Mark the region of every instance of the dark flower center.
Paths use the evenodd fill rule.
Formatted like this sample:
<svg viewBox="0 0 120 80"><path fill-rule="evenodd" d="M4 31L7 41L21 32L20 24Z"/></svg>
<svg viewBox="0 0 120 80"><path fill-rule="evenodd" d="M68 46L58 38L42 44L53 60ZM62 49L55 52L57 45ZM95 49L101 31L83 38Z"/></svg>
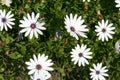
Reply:
<svg viewBox="0 0 120 80"><path fill-rule="evenodd" d="M34 23L33 23L29 26L33 29L36 28L36 24Z"/></svg>
<svg viewBox="0 0 120 80"><path fill-rule="evenodd" d="M105 27L104 29L103 27L102 32L105 33L106 31Z"/></svg>
<svg viewBox="0 0 120 80"><path fill-rule="evenodd" d="M78 56L81 57L83 56L83 53L79 53Z"/></svg>
<svg viewBox="0 0 120 80"><path fill-rule="evenodd" d="M37 63L36 68L38 70L42 69L42 67L39 63L38 65Z"/></svg>
<svg viewBox="0 0 120 80"><path fill-rule="evenodd" d="M76 29L72 26L71 25L70 30L74 32L75 30Z"/></svg>
<svg viewBox="0 0 120 80"><path fill-rule="evenodd" d="M38 78L37 80L42 80Z"/></svg>
<svg viewBox="0 0 120 80"><path fill-rule="evenodd" d="M2 22L5 23L6 22L6 18L2 18Z"/></svg>
<svg viewBox="0 0 120 80"><path fill-rule="evenodd" d="M100 73L100 71L96 71L96 74L99 75Z"/></svg>

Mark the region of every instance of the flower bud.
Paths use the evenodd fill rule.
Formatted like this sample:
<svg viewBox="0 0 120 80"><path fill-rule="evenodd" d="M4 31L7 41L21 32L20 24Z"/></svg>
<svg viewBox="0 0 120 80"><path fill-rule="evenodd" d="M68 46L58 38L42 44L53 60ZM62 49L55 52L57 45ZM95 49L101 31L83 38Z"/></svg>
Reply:
<svg viewBox="0 0 120 80"><path fill-rule="evenodd" d="M115 52L119 54L120 54L120 40L118 40L115 44Z"/></svg>

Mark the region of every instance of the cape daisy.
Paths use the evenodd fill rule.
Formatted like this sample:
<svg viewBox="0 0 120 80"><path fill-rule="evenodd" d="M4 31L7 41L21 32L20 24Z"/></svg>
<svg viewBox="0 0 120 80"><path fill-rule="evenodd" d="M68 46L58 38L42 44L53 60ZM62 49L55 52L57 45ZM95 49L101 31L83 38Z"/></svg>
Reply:
<svg viewBox="0 0 120 80"><path fill-rule="evenodd" d="M75 37L78 41L79 38L78 37L79 34L79 36L87 38L86 34L84 33L88 31L88 29L86 29L86 25L83 25L84 19L83 21L81 16L77 18L77 13L74 17L71 13L69 18L67 14L65 18L65 23L64 21L65 25L66 30L67 28L67 32L69 32L71 36Z"/></svg>
<svg viewBox="0 0 120 80"><path fill-rule="evenodd" d="M107 80L104 78L109 76L108 75L106 72L109 70L105 68L107 67L106 66L102 67L102 63L97 63L97 65L93 64L94 69L91 69L90 67L91 74L90 72L91 77L89 77L93 80Z"/></svg>
<svg viewBox="0 0 120 80"><path fill-rule="evenodd" d="M74 61L74 64L77 64L78 62L78 66L82 66L80 65L85 66L85 64L89 64L88 60L86 59L92 59L92 55L91 57L92 52L90 52L90 48L87 48L87 45L82 44L80 47L77 43L77 47L76 45L75 49L71 49L73 50L69 53L71 53L72 61Z"/></svg>
<svg viewBox="0 0 120 80"><path fill-rule="evenodd" d="M11 14L11 12L10 10L7 14L6 11L7 10L0 10L0 31L3 31L4 28L7 32L9 27L11 29L12 29L12 25L16 24L12 21L16 20L12 17L15 15Z"/></svg>
<svg viewBox="0 0 120 80"><path fill-rule="evenodd" d="M2 5L10 6L10 5L12 2L12 0L1 0Z"/></svg>
<svg viewBox="0 0 120 80"><path fill-rule="evenodd" d="M27 17L23 17L24 20L20 20L20 23L22 24L18 25L22 28L23 28L20 32L20 33L24 33L25 31L25 37L29 35L30 35L30 38L31 40L34 35L37 39L38 38L38 34L43 35L43 32L40 30L46 30L46 28L42 26L45 24L45 23L40 20L38 20L38 19L40 15L41 14L37 13L36 17L33 11L31 17L30 14L27 14Z"/></svg>
<svg viewBox="0 0 120 80"><path fill-rule="evenodd" d="M29 70L28 75L35 75L35 76L32 77L35 77L36 75L37 74L39 75L40 74L42 74L44 78L45 75L47 78L51 76L51 74L47 71L53 71L53 68L51 66L54 64L50 61L52 61L50 58L49 60L47 55L46 57L43 53L41 56L39 53L37 58L34 54L33 57L33 58L32 60L31 58L29 62L25 62L26 66L27 65L29 66L27 67L30 71Z"/></svg>
<svg viewBox="0 0 120 80"><path fill-rule="evenodd" d="M105 22L103 19L101 23L99 22L98 21L98 25L94 27L96 28L95 31L97 32L97 36L99 36L98 39L103 41L107 40L105 41L108 41L108 38L112 39L112 34L116 34L115 33L113 30L116 28L112 26L114 24L112 23L108 24L108 20Z"/></svg>
<svg viewBox="0 0 120 80"><path fill-rule="evenodd" d="M119 8L120 11L120 0L115 0L115 3L117 3L116 7Z"/></svg>

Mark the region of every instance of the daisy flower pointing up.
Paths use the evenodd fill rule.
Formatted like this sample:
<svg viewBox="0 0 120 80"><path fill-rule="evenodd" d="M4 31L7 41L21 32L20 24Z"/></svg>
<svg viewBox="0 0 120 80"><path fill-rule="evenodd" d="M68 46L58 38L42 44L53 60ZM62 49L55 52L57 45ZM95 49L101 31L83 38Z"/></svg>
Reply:
<svg viewBox="0 0 120 80"><path fill-rule="evenodd" d="M38 34L43 35L43 32L40 30L46 30L45 26L44 28L43 26L44 24L45 23L40 20L38 20L38 19L40 15L41 14L37 13L36 17L33 11L31 17L30 14L27 14L27 17L23 17L24 20L20 20L20 23L22 24L18 25L22 28L23 28L20 32L20 33L24 33L25 31L25 37L29 35L30 35L30 38L31 40L34 35L37 39L38 38Z"/></svg>
<svg viewBox="0 0 120 80"><path fill-rule="evenodd" d="M92 80L107 80L104 78L108 76L109 75L105 72L109 71L106 69L106 65L105 67L102 67L102 63L97 63L97 65L93 64L94 69L90 69L91 73L90 73Z"/></svg>
<svg viewBox="0 0 120 80"><path fill-rule="evenodd" d="M4 28L7 32L9 27L11 30L12 28L11 24L12 25L14 25L14 22L12 21L16 20L12 17L15 15L11 14L11 12L10 10L7 14L5 10L0 10L0 31L3 31Z"/></svg>
<svg viewBox="0 0 120 80"><path fill-rule="evenodd" d="M87 45L82 44L81 48L77 43L77 45L74 50L73 48L71 52L69 52L73 55L71 55L72 59L73 62L74 60L74 64L77 64L78 62L78 66L82 66L80 65L85 66L85 64L89 64L89 63L87 59L92 59L92 56L89 56L93 53L91 51L90 53L90 48L87 48Z"/></svg>
<svg viewBox="0 0 120 80"><path fill-rule="evenodd" d="M50 61L52 61L50 58L49 60L47 55L46 57L43 53L41 56L39 53L37 58L34 54L33 57L33 59L29 59L31 60L29 62L25 62L26 66L27 65L29 66L27 67L30 71L29 70L28 75L31 75L34 79L34 77L37 78L35 76L41 75L46 78L47 78L47 79L51 77L51 74L47 71L53 71L53 68L51 66L54 64Z"/></svg>
<svg viewBox="0 0 120 80"><path fill-rule="evenodd" d="M70 17L68 17L68 15L66 15L66 17L65 17L65 22L64 23L65 23L65 27L67 29L67 32L69 32L71 36L75 37L78 40L79 38L78 38L78 35L82 37L84 37L87 38L87 36L86 35L85 32L87 32L88 31L88 29L86 29L86 25L82 25L83 24L84 20L81 19L82 17L81 16L77 18L77 14L73 17L73 15L72 14L70 14ZM77 35L77 34L79 34Z"/></svg>
<svg viewBox="0 0 120 80"><path fill-rule="evenodd" d="M105 41L108 41L108 38L112 39L112 34L115 34L115 32L111 30L114 30L116 28L111 26L114 24L110 23L112 24L108 24L108 19L105 23L103 19L101 23L99 22L98 21L98 26L95 26L96 28L95 32L96 31L97 32L97 36L99 36L98 39L103 41L107 40Z"/></svg>

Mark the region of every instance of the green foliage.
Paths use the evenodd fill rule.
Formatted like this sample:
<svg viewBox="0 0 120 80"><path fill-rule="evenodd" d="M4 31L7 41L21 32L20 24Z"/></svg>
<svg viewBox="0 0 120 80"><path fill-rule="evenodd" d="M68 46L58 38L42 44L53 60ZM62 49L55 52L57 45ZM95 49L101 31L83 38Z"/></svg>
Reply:
<svg viewBox="0 0 120 80"><path fill-rule="evenodd" d="M119 34L120 36L120 14L119 9L115 8L115 4L114 0L100 0L92 1L88 3L87 2L83 3L82 0L13 0L11 6L9 7L4 6L6 5L0 5L0 9L4 9L8 11L11 10L16 20L12 30L7 31L1 31L0 34L0 80L30 80L30 78L27 74L27 69L25 63L27 61L31 58L33 54L37 54L39 53L48 55L53 61L54 62L54 66L53 66L55 70L51 72L52 76L50 80L90 80L89 69L92 67L93 63L102 62L105 67L106 65L109 70L108 73L109 75L108 80L120 80L120 55L115 53L114 46L115 42L120 39ZM40 13L40 15L45 24L44 26L48 29L42 32L45 34L37 39L33 39L31 40L28 38L24 37L24 34L22 35L23 39L18 34L21 29L20 27L19 29L19 20L20 20L28 13L30 13L34 11L36 13ZM85 21L85 23L89 29L89 31L87 34L88 38L87 39L79 37L80 38L78 41L74 38L70 36L67 32L65 28L64 19L65 16L71 14L69 13L77 14L82 17ZM81 45L82 43L87 45L91 48L93 59L88 61L91 64L84 66L86 67L79 67L71 62L70 52L72 48L76 47L76 43ZM116 28L115 33L113 36L113 39L106 42L99 41L94 30L95 30L95 27L101 19L109 20L109 23L113 23L115 28ZM61 37L56 40L55 39L55 32L58 28L61 32ZM98 14L99 12L100 10L100 14Z"/></svg>

